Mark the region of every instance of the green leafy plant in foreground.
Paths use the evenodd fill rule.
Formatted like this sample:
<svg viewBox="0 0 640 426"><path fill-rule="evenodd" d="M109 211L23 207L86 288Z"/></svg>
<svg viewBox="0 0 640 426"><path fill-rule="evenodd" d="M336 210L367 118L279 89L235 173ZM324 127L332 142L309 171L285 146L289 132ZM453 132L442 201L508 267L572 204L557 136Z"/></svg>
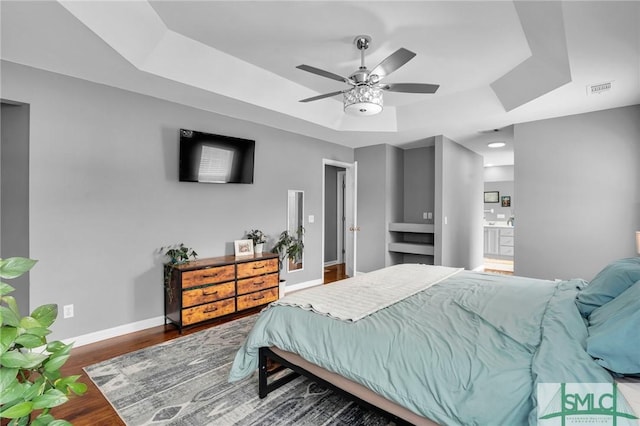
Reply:
<svg viewBox="0 0 640 426"><path fill-rule="evenodd" d="M29 316L21 317L15 298L8 294L16 290L5 282L0 282L0 418L9 419L8 426L38 425L47 425L51 426L70 425L68 421L56 419L50 413L51 408L58 406L67 402L71 393L82 395L88 390L86 384L77 381L80 375L63 377L60 370L69 357L72 346L59 341L47 342L46 336L52 332L48 329L57 319L58 307L54 304L49 304L38 307ZM14 257L0 260L0 278L6 279L16 278L29 271L37 261L26 258Z"/></svg>

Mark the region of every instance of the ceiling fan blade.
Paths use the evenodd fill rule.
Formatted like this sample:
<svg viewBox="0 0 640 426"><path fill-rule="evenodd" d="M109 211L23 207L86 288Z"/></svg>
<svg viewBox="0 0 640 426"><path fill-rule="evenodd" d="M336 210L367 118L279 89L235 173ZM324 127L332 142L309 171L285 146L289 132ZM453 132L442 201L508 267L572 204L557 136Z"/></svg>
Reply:
<svg viewBox="0 0 640 426"><path fill-rule="evenodd" d="M349 79L330 72L325 70L320 69L318 68L303 64L296 67L296 68L318 75L335 80L342 82L350 83Z"/></svg>
<svg viewBox="0 0 640 426"><path fill-rule="evenodd" d="M436 92L440 85L434 84L410 83L391 83L389 84L380 85L379 88L392 92L414 93L418 93L431 94Z"/></svg>
<svg viewBox="0 0 640 426"><path fill-rule="evenodd" d="M343 90L339 91L337 91L325 94L312 97L300 100L299 102L309 102L318 100L334 96L346 92Z"/></svg>
<svg viewBox="0 0 640 426"><path fill-rule="evenodd" d="M386 58L371 71L370 75L378 75L378 81L391 73L401 67L414 57L416 54L404 48L401 48Z"/></svg>

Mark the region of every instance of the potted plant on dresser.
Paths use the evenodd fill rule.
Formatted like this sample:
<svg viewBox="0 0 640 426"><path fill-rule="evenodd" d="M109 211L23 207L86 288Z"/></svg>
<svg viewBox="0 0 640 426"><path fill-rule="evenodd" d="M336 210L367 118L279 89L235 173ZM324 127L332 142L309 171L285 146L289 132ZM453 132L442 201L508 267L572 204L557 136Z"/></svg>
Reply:
<svg viewBox="0 0 640 426"><path fill-rule="evenodd" d="M164 264L164 285L168 300L172 303L174 299L172 288L169 284L173 267L189 262L190 257L191 258L196 261L198 254L193 248L185 246L182 242L171 246L161 247L158 251L169 258L169 262Z"/></svg>
<svg viewBox="0 0 640 426"><path fill-rule="evenodd" d="M182 243L171 246L161 247L159 251L170 258L170 264L175 265L184 263L188 262L190 258L196 259L198 255L192 248L186 246Z"/></svg>
<svg viewBox="0 0 640 426"><path fill-rule="evenodd" d="M58 341L48 342L46 336L51 332L49 328L57 318L58 308L56 304L49 304L38 307L28 316L21 317L15 297L8 295L16 289L2 281L0 290L0 419L11 419L7 425L50 425L63 426L72 424L64 420L55 419L50 412L52 408L63 404L68 401L70 394L82 395L87 391L87 385L78 381L79 375L63 377L60 370L69 357L73 343L68 344ZM36 264L35 260L18 257L0 259L0 279L15 279L28 271Z"/></svg>
<svg viewBox="0 0 640 426"><path fill-rule="evenodd" d="M263 231L257 229L253 229L247 233L247 238L252 240L254 244L254 254L261 254L263 251L264 243L266 243L266 236Z"/></svg>

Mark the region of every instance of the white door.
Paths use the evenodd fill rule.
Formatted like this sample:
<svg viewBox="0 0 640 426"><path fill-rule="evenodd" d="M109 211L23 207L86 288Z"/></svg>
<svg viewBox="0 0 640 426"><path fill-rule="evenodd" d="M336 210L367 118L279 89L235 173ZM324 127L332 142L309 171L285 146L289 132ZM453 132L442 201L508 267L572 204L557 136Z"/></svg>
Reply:
<svg viewBox="0 0 640 426"><path fill-rule="evenodd" d="M345 217L344 248L344 255L345 271L347 275L351 277L355 275L356 268L357 236L357 162L351 163L346 163L333 160L323 159L323 196L322 211L325 211L324 187L325 165L340 167L345 168L345 181L344 204ZM324 270L324 222L323 225L323 231L322 270Z"/></svg>

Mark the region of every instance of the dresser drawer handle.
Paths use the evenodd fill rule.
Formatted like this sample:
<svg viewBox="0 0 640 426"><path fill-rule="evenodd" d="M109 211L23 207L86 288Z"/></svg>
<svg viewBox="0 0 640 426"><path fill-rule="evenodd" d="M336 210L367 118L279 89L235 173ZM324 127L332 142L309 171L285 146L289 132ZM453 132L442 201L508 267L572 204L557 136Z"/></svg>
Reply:
<svg viewBox="0 0 640 426"><path fill-rule="evenodd" d="M204 311L204 313L211 313L217 311L218 309L217 307L214 307L210 308Z"/></svg>
<svg viewBox="0 0 640 426"><path fill-rule="evenodd" d="M262 269L266 267L266 265L262 264L264 265L257 266L253 266L253 269Z"/></svg>
<svg viewBox="0 0 640 426"><path fill-rule="evenodd" d="M206 275L202 275L203 278L214 278L218 276L218 273L213 273L215 274Z"/></svg>
<svg viewBox="0 0 640 426"><path fill-rule="evenodd" d="M210 292L206 292L204 289L203 291L203 295L206 296L214 295L218 293L218 291L217 290Z"/></svg>
<svg viewBox="0 0 640 426"><path fill-rule="evenodd" d="M260 282L254 282L253 285L255 286L259 286L264 284L266 282L262 281Z"/></svg>
<svg viewBox="0 0 640 426"><path fill-rule="evenodd" d="M264 297L266 296L262 295L258 297L254 297L253 300L255 301L260 300L266 298Z"/></svg>

